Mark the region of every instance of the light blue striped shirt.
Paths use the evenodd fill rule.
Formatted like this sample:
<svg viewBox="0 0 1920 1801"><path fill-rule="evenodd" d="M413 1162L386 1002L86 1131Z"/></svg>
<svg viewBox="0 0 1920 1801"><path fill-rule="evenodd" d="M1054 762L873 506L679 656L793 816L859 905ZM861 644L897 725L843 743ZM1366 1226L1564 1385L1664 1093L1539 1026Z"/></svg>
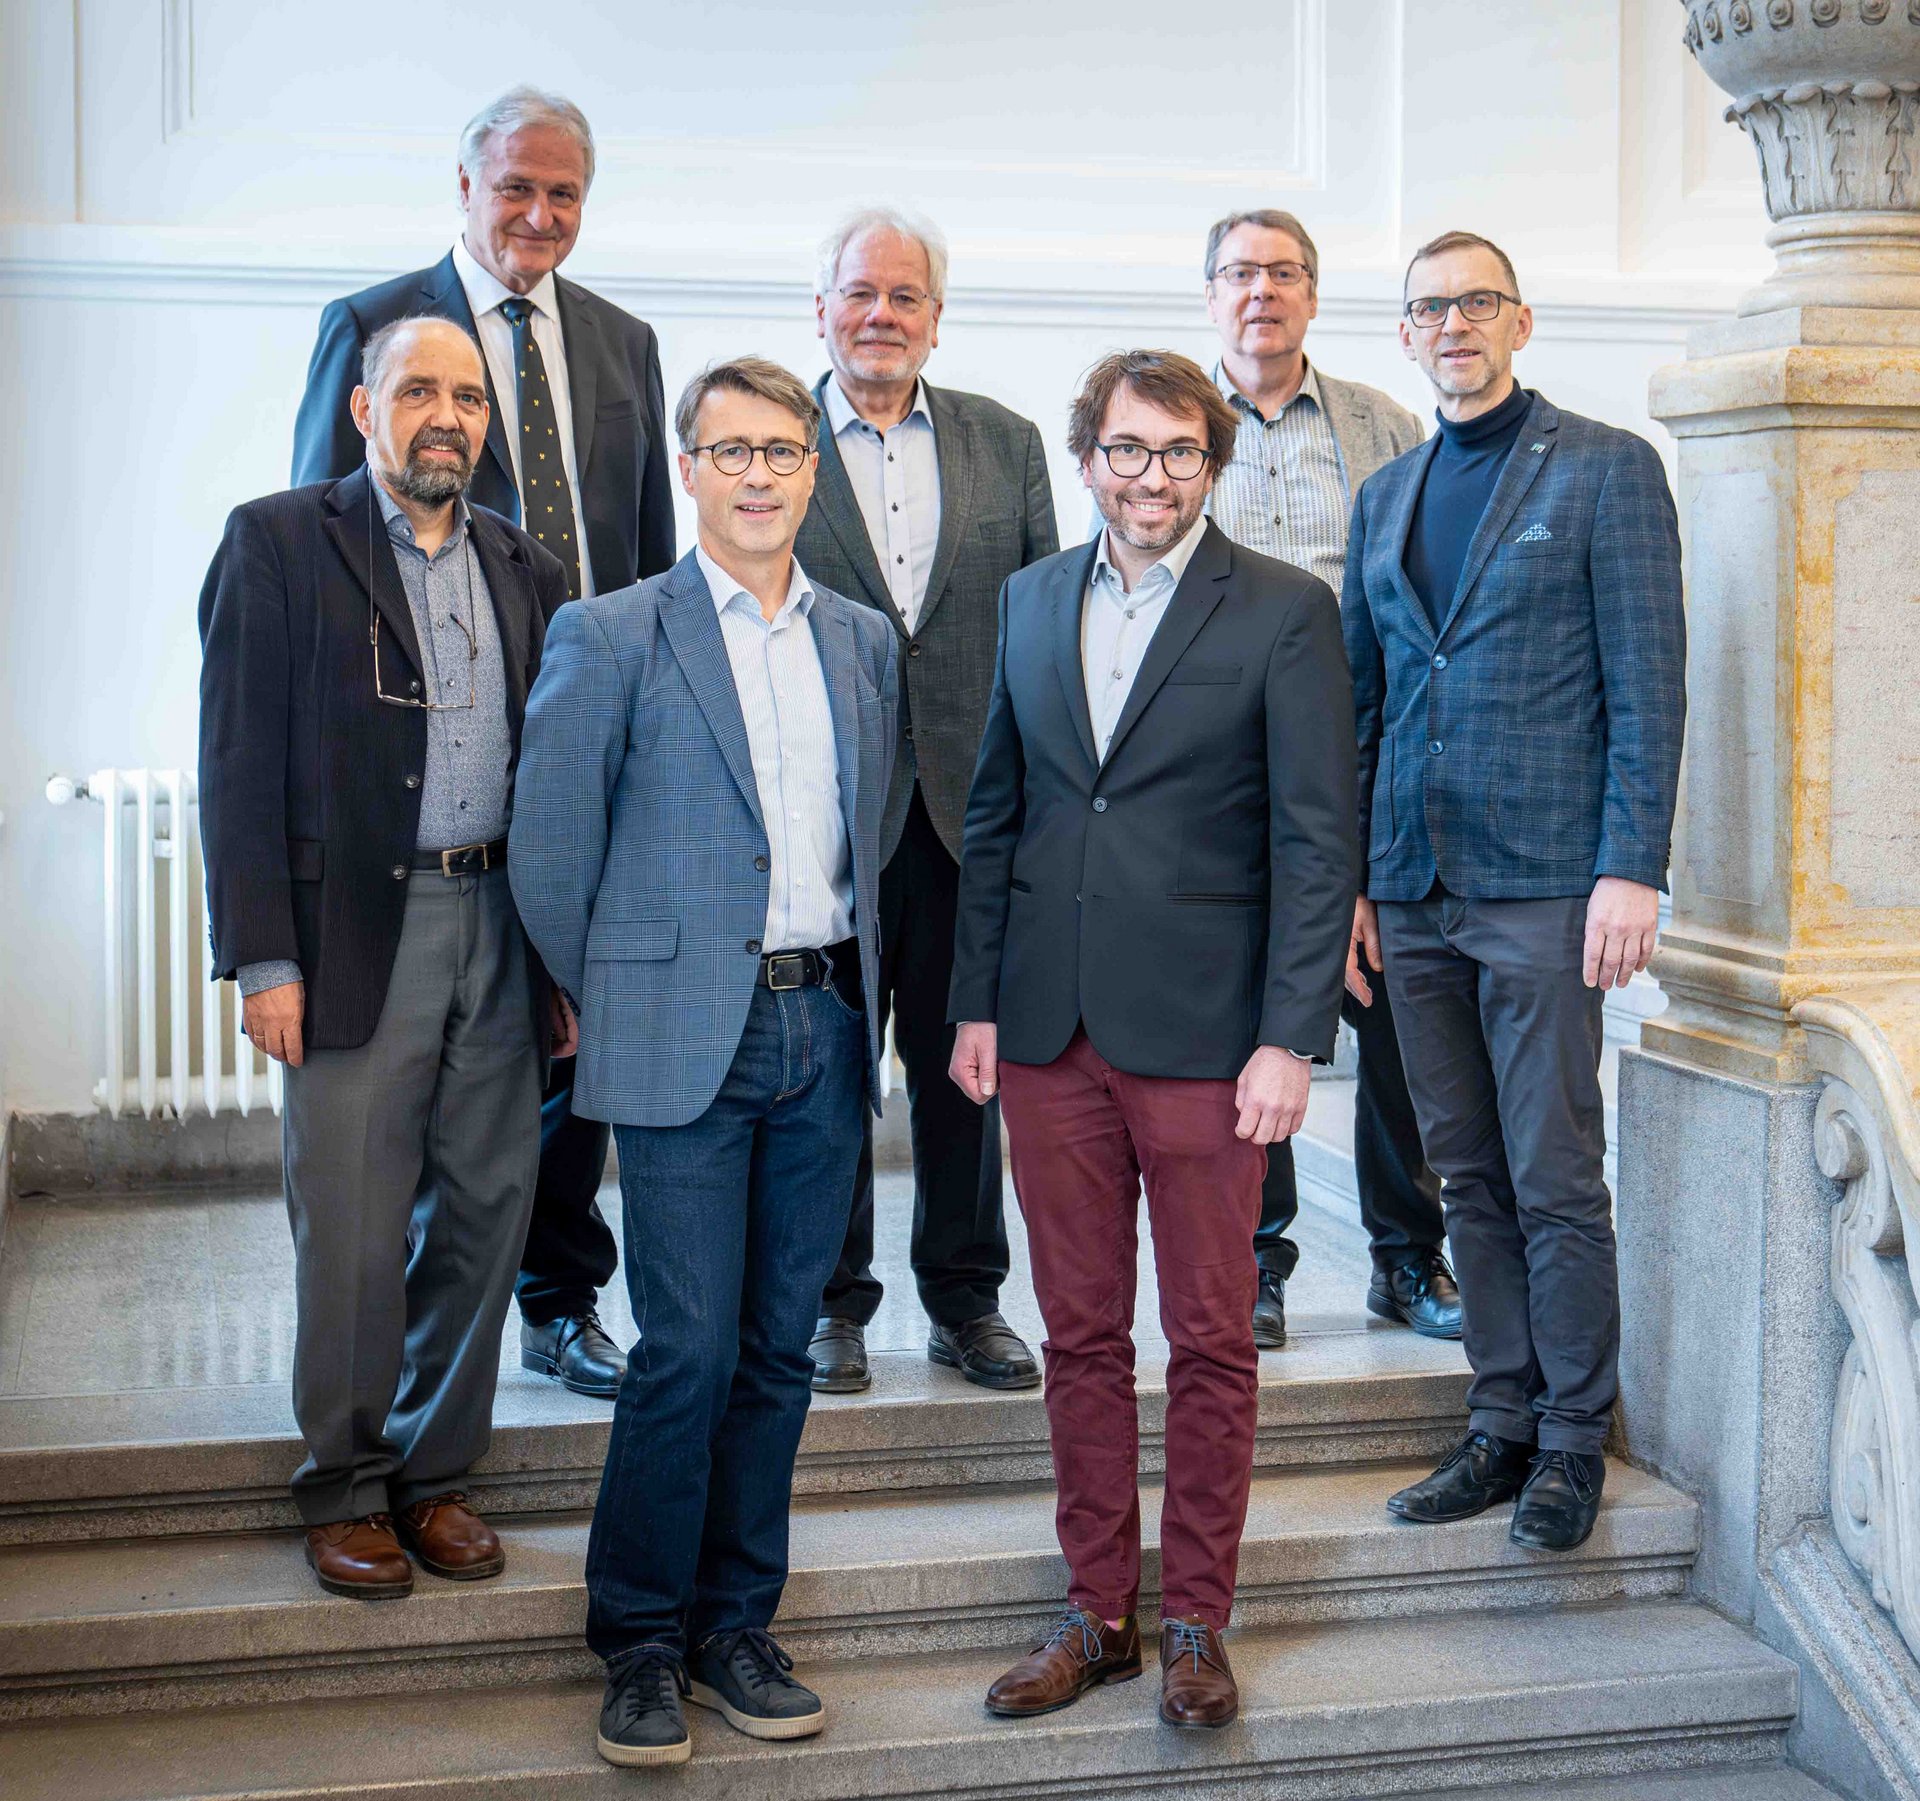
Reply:
<svg viewBox="0 0 1920 1801"><path fill-rule="evenodd" d="M1214 381L1241 419L1233 458L1218 474L1208 502L1209 515L1231 539L1255 551L1284 560L1321 578L1339 595L1343 581L1351 496L1344 460L1310 362L1300 389L1272 420L1263 419L1258 408L1235 388L1223 365L1215 363Z"/></svg>
<svg viewBox="0 0 1920 1801"><path fill-rule="evenodd" d="M1130 592L1112 555L1110 529L1102 532L1083 607L1082 626L1083 674L1097 751L1103 762L1151 641L1207 527L1204 515L1144 572Z"/></svg>
<svg viewBox="0 0 1920 1801"><path fill-rule="evenodd" d="M909 632L915 631L924 602L941 520L941 503L936 439L924 382L917 382L912 405L904 419L883 433L860 416L834 376L825 383L825 410L890 595Z"/></svg>
<svg viewBox="0 0 1920 1801"><path fill-rule="evenodd" d="M769 903L761 944L764 952L826 947L853 936L853 880L850 847L841 800L838 752L825 679L809 620L815 596L796 558L792 562L787 597L771 623L763 617L758 600L698 544L695 555L715 605L745 723L770 854Z"/></svg>

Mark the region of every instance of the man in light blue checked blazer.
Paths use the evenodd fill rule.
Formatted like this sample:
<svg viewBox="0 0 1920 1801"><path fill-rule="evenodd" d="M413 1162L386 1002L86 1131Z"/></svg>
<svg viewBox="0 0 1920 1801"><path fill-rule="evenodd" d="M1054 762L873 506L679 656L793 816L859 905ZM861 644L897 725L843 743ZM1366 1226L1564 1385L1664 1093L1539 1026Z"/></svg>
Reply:
<svg viewBox="0 0 1920 1801"><path fill-rule="evenodd" d="M866 1105L879 1112L879 1033L862 997L878 986L878 839L896 739L896 637L883 617L810 582L791 551L813 490L819 410L805 385L777 365L748 357L712 366L691 382L676 411L680 477L699 509L698 547L665 575L563 609L531 698L517 778L509 866L525 929L581 1017L574 1111L613 1123L624 1202L625 1268L640 1333L623 1378L588 1553L588 1643L609 1665L598 1747L616 1765L676 1764L690 1755L683 1696L758 1739L802 1738L822 1729L823 1709L768 1631L785 1584L791 1471L809 1399L814 1309L843 1242Z"/></svg>
<svg viewBox="0 0 1920 1801"><path fill-rule="evenodd" d="M1533 1549L1570 1550L1590 1535L1601 1499L1604 1442L1617 1392L1619 1309L1599 1070L1604 993L1647 965L1668 866L1685 712L1681 563L1675 511L1659 455L1639 436L1563 411L1513 381L1510 363L1533 329L1510 260L1486 239L1456 231L1425 245L1408 268L1401 339L1437 396L1439 435L1381 468L1359 491L1349 533L1342 622L1355 688L1366 890L1356 912L1355 943L1396 994L1396 1025L1426 1155L1440 1176L1472 1370L1469 1433L1431 1477L1391 1498L1390 1511L1413 1522L1459 1519L1518 1496L1510 1536Z"/></svg>

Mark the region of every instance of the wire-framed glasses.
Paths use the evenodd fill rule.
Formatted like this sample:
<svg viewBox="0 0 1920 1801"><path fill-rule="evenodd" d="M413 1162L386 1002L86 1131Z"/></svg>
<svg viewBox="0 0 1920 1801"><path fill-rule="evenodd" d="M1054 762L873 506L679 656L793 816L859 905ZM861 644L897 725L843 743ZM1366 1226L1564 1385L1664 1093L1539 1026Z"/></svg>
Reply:
<svg viewBox="0 0 1920 1801"><path fill-rule="evenodd" d="M1212 278L1220 280L1230 288L1239 290L1250 289L1263 271L1277 288L1297 287L1311 280L1311 273L1304 264L1290 259L1265 264L1241 261L1227 263L1212 270Z"/></svg>

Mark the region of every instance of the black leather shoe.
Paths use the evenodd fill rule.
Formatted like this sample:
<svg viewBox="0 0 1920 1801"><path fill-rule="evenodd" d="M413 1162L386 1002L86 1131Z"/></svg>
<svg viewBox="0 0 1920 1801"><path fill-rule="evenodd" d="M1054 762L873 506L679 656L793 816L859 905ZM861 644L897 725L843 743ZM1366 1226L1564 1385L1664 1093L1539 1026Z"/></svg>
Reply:
<svg viewBox="0 0 1920 1801"><path fill-rule="evenodd" d="M1027 1345L1011 1330L1000 1313L992 1312L956 1327L933 1326L928 1345L928 1356L932 1362L959 1370L968 1381L980 1386L1001 1390L1021 1390L1037 1386L1041 1379L1040 1370Z"/></svg>
<svg viewBox="0 0 1920 1801"><path fill-rule="evenodd" d="M1532 1460L1531 1470L1516 1506L1510 1532L1512 1541L1538 1550L1563 1551L1578 1547L1590 1536L1598 1514L1604 1480L1604 1457L1556 1449L1541 1450Z"/></svg>
<svg viewBox="0 0 1920 1801"><path fill-rule="evenodd" d="M1415 1523L1442 1523L1470 1518L1520 1493L1535 1447L1475 1430L1468 1433L1427 1478L1391 1496L1385 1505L1393 1516Z"/></svg>
<svg viewBox="0 0 1920 1801"><path fill-rule="evenodd" d="M1252 1316L1254 1341L1259 1350L1283 1349L1287 1338L1285 1307L1285 1278L1261 1268Z"/></svg>
<svg viewBox="0 0 1920 1801"><path fill-rule="evenodd" d="M571 1392L595 1398L616 1398L627 1360L601 1326L594 1312L562 1317L537 1327L523 1320L521 1327L521 1367L553 1377Z"/></svg>
<svg viewBox="0 0 1920 1801"><path fill-rule="evenodd" d="M826 1393L848 1393L865 1391L871 1381L862 1323L850 1319L825 1316L818 1319L808 1351L816 1366L810 1383L814 1391Z"/></svg>
<svg viewBox="0 0 1920 1801"><path fill-rule="evenodd" d="M1437 1250L1413 1252L1395 1264L1376 1267L1365 1302L1370 1313L1409 1325L1417 1334L1438 1339L1458 1340L1462 1334L1462 1309L1459 1291L1445 1257Z"/></svg>

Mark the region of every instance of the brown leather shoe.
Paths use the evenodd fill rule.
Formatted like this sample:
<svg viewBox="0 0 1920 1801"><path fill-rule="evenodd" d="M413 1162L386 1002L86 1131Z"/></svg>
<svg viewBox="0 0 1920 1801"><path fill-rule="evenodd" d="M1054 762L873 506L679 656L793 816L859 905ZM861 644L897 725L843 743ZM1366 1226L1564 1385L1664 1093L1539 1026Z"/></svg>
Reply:
<svg viewBox="0 0 1920 1801"><path fill-rule="evenodd" d="M422 1500L401 1511L396 1521L399 1537L427 1571L447 1579L473 1580L497 1576L504 1570L504 1551L494 1531L466 1505L466 1494L456 1491Z"/></svg>
<svg viewBox="0 0 1920 1801"><path fill-rule="evenodd" d="M1218 1631L1198 1619L1163 1619L1161 1643L1163 1682L1161 1717L1169 1723L1182 1728L1216 1728L1230 1723L1238 1713L1238 1690Z"/></svg>
<svg viewBox="0 0 1920 1801"><path fill-rule="evenodd" d="M1129 1614L1118 1630L1111 1629L1096 1615L1069 1608L1049 1638L994 1682L986 1698L987 1711L1003 1717L1026 1717L1050 1712L1068 1706L1089 1688L1133 1679L1143 1672L1137 1620Z"/></svg>
<svg viewBox="0 0 1920 1801"><path fill-rule="evenodd" d="M414 1573L396 1536L392 1519L382 1512L367 1516L310 1527L305 1536L305 1555L321 1586L329 1592L354 1599L402 1598L411 1592Z"/></svg>

